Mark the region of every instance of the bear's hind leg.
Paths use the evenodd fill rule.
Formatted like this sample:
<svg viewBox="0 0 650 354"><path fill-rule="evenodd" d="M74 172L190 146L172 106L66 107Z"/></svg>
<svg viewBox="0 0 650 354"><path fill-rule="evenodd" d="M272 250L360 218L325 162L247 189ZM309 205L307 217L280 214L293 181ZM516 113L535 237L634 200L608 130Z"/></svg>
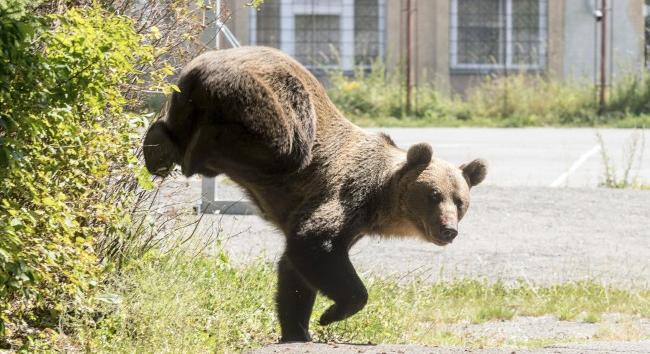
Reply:
<svg viewBox="0 0 650 354"><path fill-rule="evenodd" d="M277 310L281 326L281 342L299 342L312 341L309 332L309 322L316 295L316 291L307 284L295 270L286 255L279 260L278 271Z"/></svg>
<svg viewBox="0 0 650 354"><path fill-rule="evenodd" d="M293 241L288 243L288 254L293 265L310 284L334 302L322 315L319 322L322 326L334 322L343 320L355 314L364 308L368 299L367 291L349 259L347 248L343 247L329 249L332 243L326 241L327 246L323 247L321 242L313 240Z"/></svg>

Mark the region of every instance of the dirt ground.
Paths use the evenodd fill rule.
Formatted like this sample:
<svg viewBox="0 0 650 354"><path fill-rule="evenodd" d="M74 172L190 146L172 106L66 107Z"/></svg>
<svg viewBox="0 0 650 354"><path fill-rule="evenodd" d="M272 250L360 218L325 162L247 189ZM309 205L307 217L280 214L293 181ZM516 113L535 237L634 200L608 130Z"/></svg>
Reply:
<svg viewBox="0 0 650 354"><path fill-rule="evenodd" d="M556 353L579 354L616 353L650 353L650 340L640 342L599 342L561 345L530 349L503 348L499 349L468 349L462 348L428 347L413 345L376 345L354 344L291 344L275 345L249 352L249 354L295 354L299 353L322 354L394 354L430 354L446 353L453 354L513 354L536 353L549 354Z"/></svg>
<svg viewBox="0 0 650 354"><path fill-rule="evenodd" d="M650 338L650 320L615 314L609 314L597 323L589 323L570 321L560 321L550 316L534 317L516 317L509 321L494 321L478 324L463 323L450 325L448 330L465 338L490 338L487 345L490 349L478 348L432 347L415 345L312 343L295 343L269 346L248 352L252 354L330 353L337 354L380 354L397 353L401 354L449 353L502 354L523 353L566 353L570 354L613 353L650 353L650 341L638 338ZM511 342L537 340L541 343L561 343L525 349L503 345L506 341ZM598 341L605 336L612 338L618 337L616 341Z"/></svg>

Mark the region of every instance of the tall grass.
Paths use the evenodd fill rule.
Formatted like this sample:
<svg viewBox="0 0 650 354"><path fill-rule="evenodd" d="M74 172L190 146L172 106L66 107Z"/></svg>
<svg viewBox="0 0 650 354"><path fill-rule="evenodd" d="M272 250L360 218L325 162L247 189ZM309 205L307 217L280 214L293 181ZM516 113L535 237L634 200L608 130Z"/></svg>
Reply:
<svg viewBox="0 0 650 354"><path fill-rule="evenodd" d="M432 85L424 85L415 89L413 99L416 103L411 112L406 112L405 81L401 75L389 72L382 61L375 61L369 69L357 68L350 76L342 71L332 71L329 78L330 84L329 94L337 106L345 112L355 116L390 117L396 118L417 117L439 117L448 114L446 105L451 102L441 97L439 92Z"/></svg>
<svg viewBox="0 0 650 354"><path fill-rule="evenodd" d="M631 115L641 115L650 113L650 75L644 73L641 77L632 76L619 81L612 89L606 110L607 114L613 114L618 116Z"/></svg>
<svg viewBox="0 0 650 354"><path fill-rule="evenodd" d="M505 77L488 77L478 86L469 90L466 100L457 103L460 108L468 112L471 117L477 117L494 120L505 126L554 125L562 125L589 124L594 123L596 108L593 90L586 86L575 84L566 84L537 75L527 75L521 73Z"/></svg>
<svg viewBox="0 0 650 354"><path fill-rule="evenodd" d="M468 90L463 96L444 94L432 84L423 84L414 91L414 110L406 113L405 88L403 76L398 72L388 72L382 62L375 62L369 70L357 69L351 76L339 71L331 73L329 94L337 106L353 120L363 125L440 125L457 126L461 125L480 126L589 126L600 125L623 126L640 126L650 121L650 77L645 75L621 80L612 88L604 115L598 115L598 104L593 86L589 83L566 83L542 75L519 73L507 76L488 76L476 86Z"/></svg>

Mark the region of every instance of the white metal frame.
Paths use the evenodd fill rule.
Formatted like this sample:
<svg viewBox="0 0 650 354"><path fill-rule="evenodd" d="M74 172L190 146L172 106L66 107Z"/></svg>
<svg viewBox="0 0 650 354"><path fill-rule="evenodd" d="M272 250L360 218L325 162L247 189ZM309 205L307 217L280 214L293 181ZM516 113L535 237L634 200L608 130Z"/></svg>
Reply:
<svg viewBox="0 0 650 354"><path fill-rule="evenodd" d="M242 200L235 201L217 200L216 186L216 182L215 178L201 176L201 198L196 209L198 213L241 214L239 215L253 214L257 211L250 201ZM215 49L221 49L221 36L234 48L241 46L240 43L227 26L220 20L222 0L215 0L215 22L216 26L215 41Z"/></svg>
<svg viewBox="0 0 650 354"><path fill-rule="evenodd" d="M506 68L532 70L540 70L546 67L547 35L548 28L547 23L547 14L548 0L538 0L539 6L539 64L522 64L513 62L513 56L512 33L513 31L512 0L505 0L505 5L506 27L504 43L499 45L506 45L505 52L506 56L504 64L464 64L458 62L458 0L451 0L450 29L450 53L451 69L480 71L485 70L501 70ZM504 15L500 10L500 17ZM504 51L500 49L500 54Z"/></svg>
<svg viewBox="0 0 650 354"><path fill-rule="evenodd" d="M340 54L341 62L340 68L344 70L354 70L355 52L354 23L354 0L340 0L334 3L331 2L326 5L317 3L309 3L299 0L280 0L280 49L286 53L293 56L295 55L295 15L338 15L340 20L341 50ZM385 0L378 0L378 19L379 45L379 53L383 58L385 49ZM257 10L252 8L249 13L250 29L250 41L251 45L257 45ZM335 65L305 65L311 69L334 69L340 67Z"/></svg>

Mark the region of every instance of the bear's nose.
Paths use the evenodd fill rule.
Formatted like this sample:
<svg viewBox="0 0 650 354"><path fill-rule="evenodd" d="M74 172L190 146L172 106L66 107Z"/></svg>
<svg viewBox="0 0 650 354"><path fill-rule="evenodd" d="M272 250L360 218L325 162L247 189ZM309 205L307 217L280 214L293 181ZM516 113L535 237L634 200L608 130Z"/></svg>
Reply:
<svg viewBox="0 0 650 354"><path fill-rule="evenodd" d="M443 225L440 230L440 232L441 238L447 241L451 241L452 240L457 236L458 232L456 228L452 226L447 225Z"/></svg>

